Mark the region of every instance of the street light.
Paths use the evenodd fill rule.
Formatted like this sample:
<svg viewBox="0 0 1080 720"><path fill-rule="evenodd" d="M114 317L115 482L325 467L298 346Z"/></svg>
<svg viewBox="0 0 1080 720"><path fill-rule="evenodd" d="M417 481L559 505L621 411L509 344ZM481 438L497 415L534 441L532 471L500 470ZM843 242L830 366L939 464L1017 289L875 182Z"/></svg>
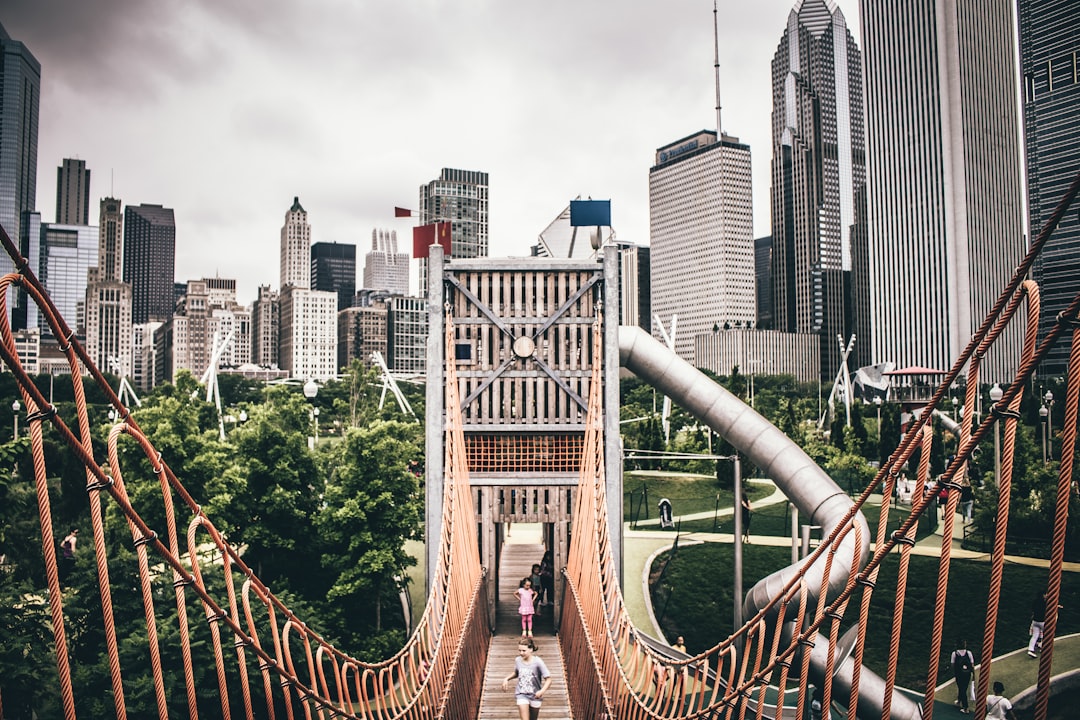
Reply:
<svg viewBox="0 0 1080 720"><path fill-rule="evenodd" d="M309 436L308 440L309 444L309 449L313 450L317 442L318 432L317 418L319 411L317 407L313 407L309 412L309 416L314 426L314 436ZM306 400L313 401L317 395L319 387L314 379L309 379L303 386L302 390Z"/></svg>
<svg viewBox="0 0 1080 720"><path fill-rule="evenodd" d="M1042 455L1044 464L1048 462L1047 455L1047 447L1048 427L1047 423L1049 414L1048 408L1043 404L1039 409L1039 414L1043 425L1042 450Z"/></svg>
<svg viewBox="0 0 1080 720"><path fill-rule="evenodd" d="M21 404L18 399L13 401L11 408L12 407L14 422L14 440L18 440L19 436L18 423L18 414L21 409Z"/></svg>
<svg viewBox="0 0 1080 720"><path fill-rule="evenodd" d="M995 481L1000 485L1000 430L999 417L995 412L994 427L994 465ZM995 383L989 391L989 397L994 406L1002 399L1004 392L998 383Z"/></svg>
<svg viewBox="0 0 1080 720"><path fill-rule="evenodd" d="M311 419L314 425L314 443L317 444L318 440L319 433L318 428L318 421L320 410L317 406L311 409L310 414Z"/></svg>
<svg viewBox="0 0 1080 720"><path fill-rule="evenodd" d="M1048 389L1044 396L1045 403L1047 411L1046 420L1046 435L1047 457L1049 460L1053 460L1052 429L1052 408L1054 397L1051 391Z"/></svg>

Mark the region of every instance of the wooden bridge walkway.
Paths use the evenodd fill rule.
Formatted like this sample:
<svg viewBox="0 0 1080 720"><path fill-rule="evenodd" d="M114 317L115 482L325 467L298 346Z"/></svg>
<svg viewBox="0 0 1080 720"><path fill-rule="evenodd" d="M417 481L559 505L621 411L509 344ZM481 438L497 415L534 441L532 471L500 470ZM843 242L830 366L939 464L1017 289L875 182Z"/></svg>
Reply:
<svg viewBox="0 0 1080 720"><path fill-rule="evenodd" d="M517 720L519 716L512 688L504 692L501 687L501 681L512 672L521 633L520 617L517 613L518 602L513 594L521 578L529 574L532 564L539 562L544 552L538 533L531 530L530 526L515 524L512 535L503 547L498 588L496 633L491 642L486 669L483 694L478 720ZM544 697L540 715L541 720L568 720L572 718L566 687L566 681L558 637L554 634L551 610L546 607L547 613L534 618L534 639L538 648L536 655L544 660L553 676L552 685Z"/></svg>

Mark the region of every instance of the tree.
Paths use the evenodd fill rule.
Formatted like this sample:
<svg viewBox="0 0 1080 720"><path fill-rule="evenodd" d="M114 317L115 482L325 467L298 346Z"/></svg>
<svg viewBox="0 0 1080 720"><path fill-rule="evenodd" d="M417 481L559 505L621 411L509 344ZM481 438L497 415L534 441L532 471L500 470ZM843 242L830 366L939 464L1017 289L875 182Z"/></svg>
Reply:
<svg viewBox="0 0 1080 720"><path fill-rule="evenodd" d="M423 510L423 500L417 477L409 470L410 462L422 458L422 437L417 425L397 422L375 421L368 427L349 429L342 444L333 449L331 460L333 468L326 486L325 507L315 521L324 549L322 563L332 577L327 597L334 626L350 645L378 652L401 644L397 639L390 644L378 638L385 632L382 613L383 604L396 600L403 569L416 563L404 550L403 540L418 537ZM393 636L405 640L399 629Z"/></svg>

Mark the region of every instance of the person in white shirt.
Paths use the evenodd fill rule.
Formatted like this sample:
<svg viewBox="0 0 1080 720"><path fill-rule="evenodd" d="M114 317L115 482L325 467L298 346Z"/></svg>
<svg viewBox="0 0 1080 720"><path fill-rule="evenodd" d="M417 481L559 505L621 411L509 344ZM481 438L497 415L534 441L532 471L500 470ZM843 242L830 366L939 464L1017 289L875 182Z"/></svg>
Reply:
<svg viewBox="0 0 1080 720"><path fill-rule="evenodd" d="M986 718L998 720L1017 720L1011 702L1003 695L1004 691L1004 685L1000 682L993 682L993 694L987 696L986 703L987 711Z"/></svg>

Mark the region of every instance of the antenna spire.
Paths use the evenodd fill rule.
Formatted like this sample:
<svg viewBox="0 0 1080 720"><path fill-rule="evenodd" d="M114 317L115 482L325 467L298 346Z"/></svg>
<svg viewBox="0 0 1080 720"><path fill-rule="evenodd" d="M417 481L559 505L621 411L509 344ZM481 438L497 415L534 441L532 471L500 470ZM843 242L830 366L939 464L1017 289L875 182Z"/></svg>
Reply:
<svg viewBox="0 0 1080 720"><path fill-rule="evenodd" d="M718 19L717 0L714 0L714 65L715 87L717 127L717 138L718 142L722 140L721 109L720 88L720 76L718 34Z"/></svg>

